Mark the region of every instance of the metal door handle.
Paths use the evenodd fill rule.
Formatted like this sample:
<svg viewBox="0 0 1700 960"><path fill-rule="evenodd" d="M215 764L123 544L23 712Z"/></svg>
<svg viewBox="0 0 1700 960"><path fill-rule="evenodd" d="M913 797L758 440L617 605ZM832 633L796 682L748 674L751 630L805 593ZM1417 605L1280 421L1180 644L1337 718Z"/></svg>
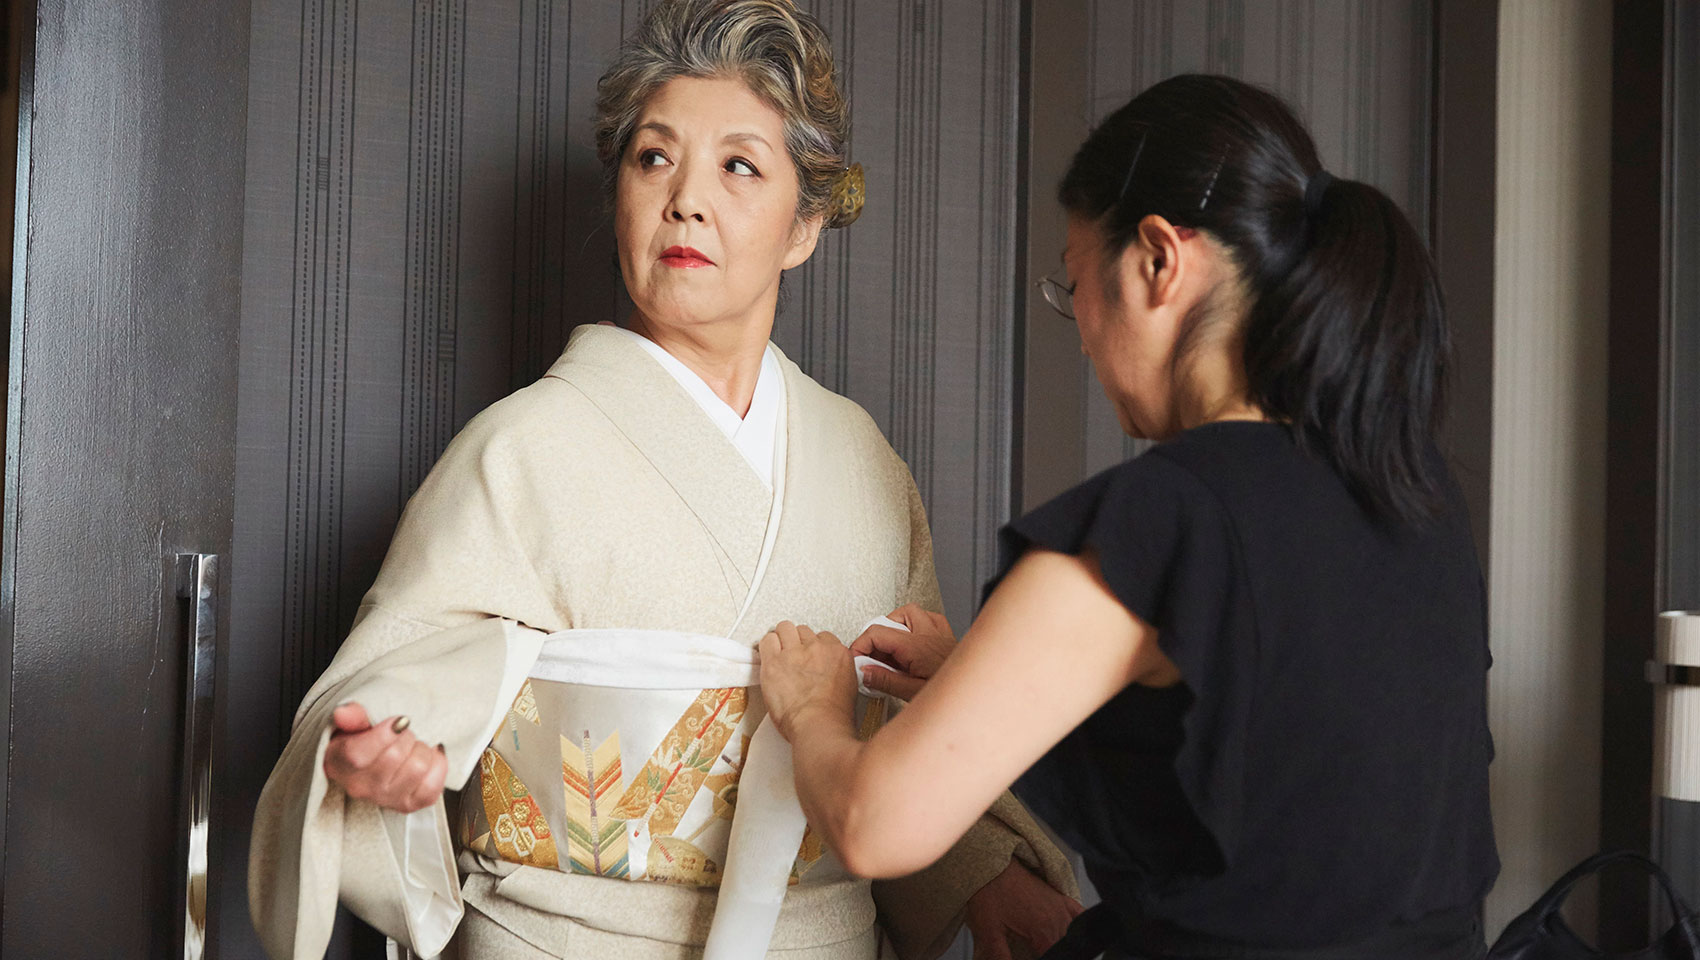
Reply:
<svg viewBox="0 0 1700 960"><path fill-rule="evenodd" d="M185 829L184 844L185 859L183 960L200 960L204 957L207 916L208 865L207 839L209 830L213 704L217 648L217 554L181 553L177 555L177 595L184 603L185 661L184 758L182 791Z"/></svg>

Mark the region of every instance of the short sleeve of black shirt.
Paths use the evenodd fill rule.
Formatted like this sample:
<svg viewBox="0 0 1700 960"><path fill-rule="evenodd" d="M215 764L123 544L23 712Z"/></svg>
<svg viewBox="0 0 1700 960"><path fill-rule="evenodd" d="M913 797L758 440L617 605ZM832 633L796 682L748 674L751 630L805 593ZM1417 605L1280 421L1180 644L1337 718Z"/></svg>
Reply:
<svg viewBox="0 0 1700 960"><path fill-rule="evenodd" d="M1156 628L1162 651L1179 667L1184 685L1164 690L1131 686L1095 713L1017 781L1016 793L1084 856L1105 899L1205 933L1271 944L1331 943L1481 896L1497 872L1487 811L1486 650L1480 578L1461 501L1430 530L1394 529L1369 517L1330 467L1298 449L1284 427L1232 422L1199 428L1084 482L1004 529L1002 576L1028 548L1093 554L1109 587L1130 611Z"/></svg>
<svg viewBox="0 0 1700 960"><path fill-rule="evenodd" d="M1085 736L1071 737L1024 778L1025 791L1041 808L1072 800L1081 809L1099 809L1103 794L1140 801L1141 815L1101 817L1093 838L1069 837L1076 847L1097 848L1104 860L1128 867L1218 871L1238 829L1243 772L1244 726L1252 694L1249 665L1255 654L1233 574L1238 565L1231 525L1213 494L1177 463L1160 454L1139 458L1095 477L1011 524L1003 533L1004 554L1012 559L1032 545L1070 554L1094 553L1105 581L1130 611L1161 629L1161 646L1186 679L1185 690L1135 690L1089 720ZM1131 752L1139 761L1118 772L1114 746ZM1085 796L1052 796L1063 783L1085 789ZM1043 811L1054 823L1074 820L1053 809ZM1176 802L1176 788L1190 803ZM1032 791L1035 782L1054 789Z"/></svg>

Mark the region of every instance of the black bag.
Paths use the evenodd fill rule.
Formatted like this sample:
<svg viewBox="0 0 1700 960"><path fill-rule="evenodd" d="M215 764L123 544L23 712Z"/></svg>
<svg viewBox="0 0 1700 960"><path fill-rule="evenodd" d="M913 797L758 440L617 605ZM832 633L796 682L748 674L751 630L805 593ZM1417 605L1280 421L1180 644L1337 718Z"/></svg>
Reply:
<svg viewBox="0 0 1700 960"><path fill-rule="evenodd" d="M1565 898L1580 880L1611 863L1632 862L1650 871L1659 882L1668 900L1675 924L1651 946L1632 953L1610 955L1624 960L1700 960L1700 916L1682 900L1665 871L1651 859L1631 851L1618 851L1593 855L1564 875L1525 912L1512 921L1487 953L1487 960L1599 960L1607 955L1586 943L1568 926L1559 912Z"/></svg>

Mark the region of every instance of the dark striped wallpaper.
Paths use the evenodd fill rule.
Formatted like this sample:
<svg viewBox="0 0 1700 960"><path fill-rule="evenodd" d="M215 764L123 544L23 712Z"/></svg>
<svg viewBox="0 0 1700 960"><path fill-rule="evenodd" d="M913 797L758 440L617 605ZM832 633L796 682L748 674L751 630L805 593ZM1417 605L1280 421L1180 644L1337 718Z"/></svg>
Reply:
<svg viewBox="0 0 1700 960"><path fill-rule="evenodd" d="M812 377L864 405L913 471L932 521L939 574L952 621L965 624L975 606L980 583L993 571L996 527L1007 518L1013 313L1015 109L1019 21L1015 2L876 0L818 0L810 5L833 38L853 112L852 158L865 167L870 198L860 220L845 231L829 231L809 264L789 276L775 339Z"/></svg>

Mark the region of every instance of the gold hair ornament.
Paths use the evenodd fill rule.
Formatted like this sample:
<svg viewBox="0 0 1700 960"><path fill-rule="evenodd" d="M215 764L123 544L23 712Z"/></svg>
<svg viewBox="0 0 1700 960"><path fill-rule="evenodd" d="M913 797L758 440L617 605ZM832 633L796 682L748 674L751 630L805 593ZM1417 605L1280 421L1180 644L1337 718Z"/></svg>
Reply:
<svg viewBox="0 0 1700 960"><path fill-rule="evenodd" d="M826 227L834 228L848 227L859 218L866 199L865 177L861 163L853 163L838 174L832 183L827 211Z"/></svg>

